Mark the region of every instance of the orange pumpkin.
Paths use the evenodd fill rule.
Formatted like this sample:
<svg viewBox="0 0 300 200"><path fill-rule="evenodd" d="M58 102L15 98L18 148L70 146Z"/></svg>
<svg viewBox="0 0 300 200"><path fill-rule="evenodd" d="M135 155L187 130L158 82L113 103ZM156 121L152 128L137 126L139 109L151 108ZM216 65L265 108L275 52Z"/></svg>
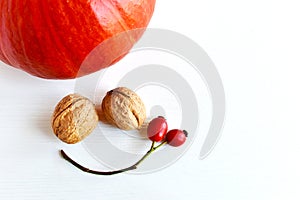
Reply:
<svg viewBox="0 0 300 200"><path fill-rule="evenodd" d="M141 36L144 31L137 31L136 34L131 34L130 38L126 38L110 40L109 44L104 45L105 48L97 52L100 58L97 64L93 63L83 69L80 68L87 57L95 48L111 38L121 33L132 30L142 28L146 28L152 16L155 4L155 0L48 0L1 0L0 5L0 59L7 64L25 71L35 76L50 79L70 79L86 75L92 73L109 66L123 57Z"/></svg>

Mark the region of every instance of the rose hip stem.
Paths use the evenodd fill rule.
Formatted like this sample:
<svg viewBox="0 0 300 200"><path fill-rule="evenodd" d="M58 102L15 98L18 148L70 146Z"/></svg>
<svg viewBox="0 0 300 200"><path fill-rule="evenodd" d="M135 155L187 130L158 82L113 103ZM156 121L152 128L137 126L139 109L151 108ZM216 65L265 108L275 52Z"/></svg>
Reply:
<svg viewBox="0 0 300 200"><path fill-rule="evenodd" d="M151 147L143 157L133 165L129 167L123 169L112 171L102 171L92 170L81 165L72 159L62 150L60 150L60 152L63 158L72 164L72 165L85 172L97 175L112 175L121 173L132 170L137 169L137 166L142 162L153 152L160 147L167 143L167 141L162 142L162 143L157 146L153 146L155 145L155 141L153 141Z"/></svg>

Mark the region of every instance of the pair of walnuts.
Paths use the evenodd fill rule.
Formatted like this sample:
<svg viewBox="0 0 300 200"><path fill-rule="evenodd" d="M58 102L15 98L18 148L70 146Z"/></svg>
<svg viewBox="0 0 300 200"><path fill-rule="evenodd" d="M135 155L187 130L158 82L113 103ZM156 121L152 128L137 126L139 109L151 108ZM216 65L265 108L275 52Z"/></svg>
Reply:
<svg viewBox="0 0 300 200"><path fill-rule="evenodd" d="M118 87L108 92L102 101L101 106L95 106L89 99L78 94L70 94L63 98L56 106L52 118L52 128L55 135L61 140L69 144L73 144L83 140L87 136L95 129L98 123L100 114L104 116L105 121L123 130L139 129L146 119L146 111L144 103L136 93L125 87Z"/></svg>

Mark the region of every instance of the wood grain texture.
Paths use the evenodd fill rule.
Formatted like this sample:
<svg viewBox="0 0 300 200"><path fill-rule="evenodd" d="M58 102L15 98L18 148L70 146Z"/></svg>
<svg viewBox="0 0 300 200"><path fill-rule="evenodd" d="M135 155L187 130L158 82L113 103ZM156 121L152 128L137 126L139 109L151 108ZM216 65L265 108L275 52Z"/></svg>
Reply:
<svg viewBox="0 0 300 200"><path fill-rule="evenodd" d="M112 177L102 177L84 174L59 157L58 151L62 148L77 161L94 169L108 169L92 158L81 145L69 146L59 141L52 132L50 123L52 112L57 102L67 94L74 90L74 81L46 81L31 77L0 63L0 200L80 200L84 199L117 200L156 200L160 199L217 200L299 200L300 160L299 162L300 132L299 120L300 106L299 80L300 14L298 1L282 1L260 0L244 1L230 0L200 1L190 0L184 1L164 0L157 2L155 14L152 20L152 26L174 30L186 35L203 47L214 61L224 82L227 99L227 107L226 122L221 139L212 153L204 161L198 159L205 127L209 125L209 119L202 117L200 121L200 129L202 130L184 156L168 167L155 172L141 175L123 174ZM115 133L113 141L119 140L116 145L124 149L129 149ZM134 152L144 148L137 143L130 149ZM201 105L201 114L206 113L210 106ZM166 100L158 100L163 105L168 104ZM201 103L206 100L201 95ZM141 61L136 59L137 64Z"/></svg>

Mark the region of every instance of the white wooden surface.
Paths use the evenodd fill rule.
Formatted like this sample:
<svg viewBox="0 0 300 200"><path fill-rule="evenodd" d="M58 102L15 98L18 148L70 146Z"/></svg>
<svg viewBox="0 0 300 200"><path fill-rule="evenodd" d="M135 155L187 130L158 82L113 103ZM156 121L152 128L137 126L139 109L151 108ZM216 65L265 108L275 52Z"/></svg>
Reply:
<svg viewBox="0 0 300 200"><path fill-rule="evenodd" d="M58 141L52 133L49 121L55 104L64 96L73 91L74 81L50 81L36 78L0 63L0 199L56 199L122 199L126 200L153 199L201 199L210 200L295 199L300 199L299 187L300 169L299 155L300 151L299 120L300 107L299 82L300 50L299 6L296 0L279 1L263 0L244 1L232 0L197 1L189 0L183 1L165 0L157 2L156 11L150 26L156 28L164 28L180 32L191 38L204 48L215 63L223 79L227 98L227 118L222 138L210 156L202 161L198 159L200 138L197 138L193 145L181 159L170 167L154 173L140 175L124 174L111 177L101 177L82 173L59 157L57 151L61 148L66 148L77 153L77 158L82 159L86 152L77 152ZM97 166L96 162L90 161L90 166Z"/></svg>

